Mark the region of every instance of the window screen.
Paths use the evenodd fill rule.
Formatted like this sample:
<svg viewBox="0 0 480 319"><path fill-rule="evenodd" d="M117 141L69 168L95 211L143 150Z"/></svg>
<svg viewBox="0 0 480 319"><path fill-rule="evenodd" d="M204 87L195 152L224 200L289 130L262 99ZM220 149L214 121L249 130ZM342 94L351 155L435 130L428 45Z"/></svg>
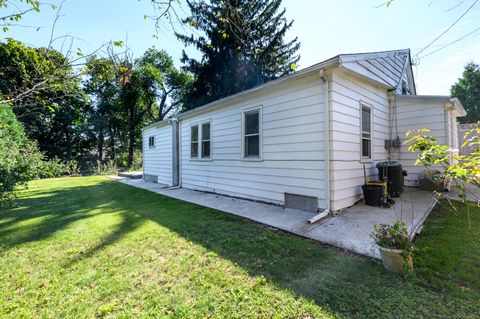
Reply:
<svg viewBox="0 0 480 319"><path fill-rule="evenodd" d="M210 133L211 135L210 128L210 123L208 122L202 124L202 158L209 158L210 156L210 144L211 146L210 137Z"/></svg>
<svg viewBox="0 0 480 319"><path fill-rule="evenodd" d="M371 108L362 104L361 115L361 143L362 148L361 150L362 154L362 158L366 158L370 159L372 151L371 139L372 133L371 112Z"/></svg>
<svg viewBox="0 0 480 319"><path fill-rule="evenodd" d="M245 113L244 130L244 157L259 157L260 153L260 148L259 111L255 110L250 112Z"/></svg>
<svg viewBox="0 0 480 319"><path fill-rule="evenodd" d="M151 148L155 147L155 136L150 136L149 139L149 147Z"/></svg>
<svg viewBox="0 0 480 319"><path fill-rule="evenodd" d="M194 158L198 157L198 137L199 139L198 132L198 125L194 125L196 126L191 126L191 157Z"/></svg>

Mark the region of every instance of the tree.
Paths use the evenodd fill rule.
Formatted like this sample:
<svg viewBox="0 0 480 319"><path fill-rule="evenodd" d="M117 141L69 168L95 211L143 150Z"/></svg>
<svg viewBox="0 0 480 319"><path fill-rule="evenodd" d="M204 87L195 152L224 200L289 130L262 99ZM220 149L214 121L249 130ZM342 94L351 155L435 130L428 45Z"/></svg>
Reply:
<svg viewBox="0 0 480 319"><path fill-rule="evenodd" d="M98 151L99 159L103 161L103 153L105 142L108 146L110 159L115 159L117 146L127 151L127 167L131 166L133 162L134 152L141 144L141 128L146 124L161 120L176 110L182 102L185 95L185 87L189 85L191 78L187 73L178 70L174 67L172 59L165 51L160 51L150 47L140 59L134 59L131 53L127 50L120 54L115 54L111 47L107 58L90 58L87 67L87 79L84 83L86 90L92 97L90 111L90 123L98 141Z"/></svg>
<svg viewBox="0 0 480 319"><path fill-rule="evenodd" d="M8 12L4 12L0 13L0 27L3 32L6 32L12 26L16 25L23 17L25 15L30 12L39 12L40 8L41 2L37 0L19 0L15 5L15 1L7 0L0 0L0 9L11 10ZM23 8L21 8L21 3L25 4ZM56 7L53 4L52 7Z"/></svg>
<svg viewBox="0 0 480 319"><path fill-rule="evenodd" d="M10 39L5 43L0 43L0 94L10 99L13 111L25 127L28 137L37 141L40 149L49 158L57 157L69 161L72 157L72 145L74 141L74 122L79 121L82 114L80 110L85 101L85 97L80 87L78 77L66 57L59 52L52 49L42 48L31 48L18 41ZM42 82L42 90L30 90Z"/></svg>
<svg viewBox="0 0 480 319"><path fill-rule="evenodd" d="M281 4L281 0L252 0L248 1L236 0L213 0L209 2L203 1L186 1L192 15L182 21L204 34L197 36L192 35L188 36L176 33L177 37L186 45L193 45L202 53L201 61L188 57L184 50L182 61L187 65L183 68L194 75L194 82L189 93L185 109L189 109L244 90L293 72L299 59L296 53L300 46L296 38L288 42L284 40L287 31L293 24L285 19L285 9L277 13Z"/></svg>
<svg viewBox="0 0 480 319"><path fill-rule="evenodd" d="M156 98L158 101L158 109L156 114L150 114L151 119L154 121L160 121L167 117L172 112L176 112L181 104L185 102L187 89L191 85L192 79L191 75L186 72L176 69L171 58L165 50L157 50L154 48L149 48L139 61L139 65L144 68L150 69L152 74L156 74L155 79Z"/></svg>
<svg viewBox="0 0 480 319"><path fill-rule="evenodd" d="M463 123L477 123L480 119L480 65L471 62L466 65L462 77L451 87L451 95L459 98L467 112L467 116L460 118L459 121Z"/></svg>

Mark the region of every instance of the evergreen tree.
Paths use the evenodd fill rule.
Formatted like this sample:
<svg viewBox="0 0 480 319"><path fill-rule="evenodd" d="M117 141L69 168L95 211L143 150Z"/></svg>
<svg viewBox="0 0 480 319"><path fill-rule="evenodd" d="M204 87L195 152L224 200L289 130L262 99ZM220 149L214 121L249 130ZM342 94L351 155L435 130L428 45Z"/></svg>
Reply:
<svg viewBox="0 0 480 319"><path fill-rule="evenodd" d="M183 52L182 62L187 65L183 68L192 73L195 78L189 93L184 109L189 109L250 88L293 72L300 57L296 54L300 46L296 38L288 42L284 40L287 31L292 25L293 21L288 22L285 16L285 9L279 12L281 0L213 0L208 2L202 1L187 1L191 16L182 21L204 34L187 36L176 33L176 36L187 45L193 45L203 54L200 61L189 57Z"/></svg>

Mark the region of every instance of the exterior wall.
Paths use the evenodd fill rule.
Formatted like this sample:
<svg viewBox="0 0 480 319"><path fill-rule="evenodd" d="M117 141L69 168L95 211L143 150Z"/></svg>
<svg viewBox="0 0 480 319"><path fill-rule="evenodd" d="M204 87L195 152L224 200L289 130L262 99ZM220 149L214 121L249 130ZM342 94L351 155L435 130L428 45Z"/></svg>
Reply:
<svg viewBox="0 0 480 319"><path fill-rule="evenodd" d="M144 175L156 176L157 178L156 182L167 185L172 185L172 126L166 123L160 127L153 127L144 129L143 134L143 151L144 161L143 163ZM155 147L150 149L148 142L151 135L155 136Z"/></svg>
<svg viewBox="0 0 480 319"><path fill-rule="evenodd" d="M318 208L326 208L327 177L326 164L326 119L326 84L316 74L282 83L274 87L266 88L241 99L236 102L231 102L223 108L181 119L180 135L181 181L182 187L277 203L284 204L284 192L318 198ZM242 155L242 113L247 109L261 107L261 160L243 160ZM211 160L190 160L190 126L205 121L211 121Z"/></svg>
<svg viewBox="0 0 480 319"><path fill-rule="evenodd" d="M377 162L386 160L387 153L384 147L384 140L388 139L389 133L389 107L387 90L373 85L361 79L337 69L332 73L330 95L330 138L331 142L330 149L330 186L331 210L336 211L351 206L363 197L361 186L364 184L364 175L363 164L366 168L367 179L374 180L378 179L377 169L374 167ZM361 161L360 108L361 101L372 107L372 159L368 161Z"/></svg>
<svg viewBox="0 0 480 319"><path fill-rule="evenodd" d="M445 144L453 146L455 141L451 138L456 134L451 134L452 130L451 119L452 115L450 111L445 111L444 102L427 100L418 95L418 99L412 97L404 98L397 96L396 100L397 110L397 118L398 135L402 141L399 151L392 153L392 158L400 161L404 169L409 173L405 178L405 185L410 186L418 186L418 175L426 169L422 166L415 166L416 155L408 150L408 145L402 144L406 139L406 133L410 130L414 130L426 128L430 130L429 135L437 139L439 143Z"/></svg>

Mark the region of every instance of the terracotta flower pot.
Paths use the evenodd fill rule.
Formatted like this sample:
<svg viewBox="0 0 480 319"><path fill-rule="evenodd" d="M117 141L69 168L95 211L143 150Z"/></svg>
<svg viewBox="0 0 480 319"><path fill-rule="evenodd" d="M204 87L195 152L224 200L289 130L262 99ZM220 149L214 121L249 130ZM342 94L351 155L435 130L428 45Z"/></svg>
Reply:
<svg viewBox="0 0 480 319"><path fill-rule="evenodd" d="M379 246L379 250L384 268L392 272L397 273L404 273L405 269L404 268L404 264L407 263L409 269L413 270L413 259L411 255L405 261L402 255L403 254L403 250L385 248Z"/></svg>

